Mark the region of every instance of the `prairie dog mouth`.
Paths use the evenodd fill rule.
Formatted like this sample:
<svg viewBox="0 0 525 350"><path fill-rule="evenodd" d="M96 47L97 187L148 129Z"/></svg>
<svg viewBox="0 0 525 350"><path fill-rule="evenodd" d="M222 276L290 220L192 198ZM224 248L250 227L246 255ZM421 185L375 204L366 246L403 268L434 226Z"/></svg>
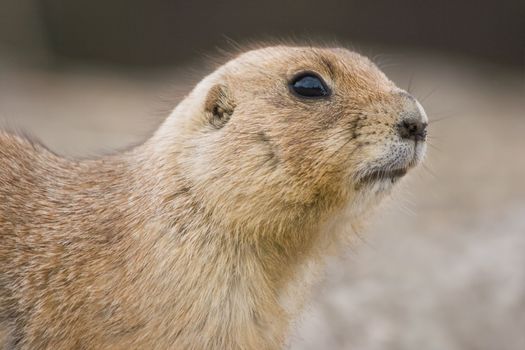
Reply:
<svg viewBox="0 0 525 350"><path fill-rule="evenodd" d="M390 151L388 155L378 164L372 165L358 173L357 182L361 184L369 184L381 181L390 180L392 184L407 174L408 171L418 165L422 160L424 156L426 148L425 141L420 142L416 142L410 147L398 147Z"/></svg>
<svg viewBox="0 0 525 350"><path fill-rule="evenodd" d="M384 180L391 180L393 184L395 182L406 174L408 170L407 168L401 168L397 169L380 169L374 170L359 178L359 183L370 183L379 181Z"/></svg>

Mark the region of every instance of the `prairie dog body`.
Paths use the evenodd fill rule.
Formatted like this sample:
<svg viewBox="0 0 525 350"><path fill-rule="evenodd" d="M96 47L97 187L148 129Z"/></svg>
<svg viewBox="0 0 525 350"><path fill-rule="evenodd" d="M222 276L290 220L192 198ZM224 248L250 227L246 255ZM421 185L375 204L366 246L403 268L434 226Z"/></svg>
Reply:
<svg viewBox="0 0 525 350"><path fill-rule="evenodd" d="M5 348L20 349L282 349L294 309L286 300L302 298L290 292L304 289L306 272L321 265L322 259L358 225L367 211L389 192L395 182L424 157L426 116L416 100L393 84L368 59L346 50L279 46L250 51L225 64L199 83L146 143L128 152L88 161L68 161L17 135L0 132L0 323L9 332Z"/></svg>

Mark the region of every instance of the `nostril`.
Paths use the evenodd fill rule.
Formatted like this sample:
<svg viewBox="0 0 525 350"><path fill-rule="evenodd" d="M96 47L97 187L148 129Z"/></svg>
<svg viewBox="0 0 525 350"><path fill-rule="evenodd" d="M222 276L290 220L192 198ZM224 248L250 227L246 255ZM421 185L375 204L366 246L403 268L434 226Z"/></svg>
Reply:
<svg viewBox="0 0 525 350"><path fill-rule="evenodd" d="M415 134L416 133L418 129L418 125L417 123L413 123L405 122L406 126L406 127L411 134Z"/></svg>
<svg viewBox="0 0 525 350"><path fill-rule="evenodd" d="M427 130L426 130L427 124L419 120L404 120L398 124L398 130L401 137L407 139L413 139L418 141L422 141L426 139Z"/></svg>

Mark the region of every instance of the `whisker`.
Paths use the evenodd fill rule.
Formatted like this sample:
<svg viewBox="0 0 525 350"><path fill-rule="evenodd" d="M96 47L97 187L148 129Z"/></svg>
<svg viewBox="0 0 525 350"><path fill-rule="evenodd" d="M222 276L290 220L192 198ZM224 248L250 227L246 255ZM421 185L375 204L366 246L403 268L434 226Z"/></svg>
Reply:
<svg viewBox="0 0 525 350"><path fill-rule="evenodd" d="M405 214L413 217L417 215L414 210L409 206L411 206L413 205L410 201L406 200L404 201L408 203L407 204L403 203L403 202L400 198L398 201L398 208Z"/></svg>
<svg viewBox="0 0 525 350"><path fill-rule="evenodd" d="M323 162L320 165L319 163L319 167L324 168L328 161L332 160L332 158L336 156L343 148L355 139L356 138L350 137L349 138L346 142L345 142ZM353 155L356 150L360 148L360 145L359 145L350 153L349 157ZM326 168L323 174L324 174L328 171Z"/></svg>
<svg viewBox="0 0 525 350"><path fill-rule="evenodd" d="M438 177L435 173L435 172L430 169L425 163L421 163L421 164L423 168L424 169L432 176L436 179L438 179Z"/></svg>
<svg viewBox="0 0 525 350"><path fill-rule="evenodd" d="M399 64L396 59L393 55L385 54L377 54L372 57L372 61L379 67L382 69L389 66L395 65L399 65Z"/></svg>
<svg viewBox="0 0 525 350"><path fill-rule="evenodd" d="M385 70L385 69L393 67L397 67L400 66L400 63L388 63L386 64L378 64L378 66L382 69L380 70Z"/></svg>
<svg viewBox="0 0 525 350"><path fill-rule="evenodd" d="M442 121L450 119L457 118L457 116L455 115L448 115L440 118L430 119L429 120L428 124L433 124Z"/></svg>
<svg viewBox="0 0 525 350"><path fill-rule="evenodd" d="M377 246L373 245L370 240L367 240L363 234L353 227L352 228L353 230L355 235L361 243L362 244L365 246L374 250L377 250Z"/></svg>
<svg viewBox="0 0 525 350"><path fill-rule="evenodd" d="M416 73L412 72L412 74L411 74L408 82L407 91L410 94L412 94L412 86L414 75Z"/></svg>
<svg viewBox="0 0 525 350"><path fill-rule="evenodd" d="M420 99L420 103L423 103L438 90L438 88L440 87L436 86L435 87L431 89L429 93L427 93L424 97Z"/></svg>
<svg viewBox="0 0 525 350"><path fill-rule="evenodd" d="M428 142L427 141L428 146L429 146L434 149L440 152L442 152L444 151L433 144Z"/></svg>
<svg viewBox="0 0 525 350"><path fill-rule="evenodd" d="M448 109L434 110L432 107L432 110L427 114L434 116L443 117L441 116L446 116L454 114L459 114L457 108L453 109Z"/></svg>

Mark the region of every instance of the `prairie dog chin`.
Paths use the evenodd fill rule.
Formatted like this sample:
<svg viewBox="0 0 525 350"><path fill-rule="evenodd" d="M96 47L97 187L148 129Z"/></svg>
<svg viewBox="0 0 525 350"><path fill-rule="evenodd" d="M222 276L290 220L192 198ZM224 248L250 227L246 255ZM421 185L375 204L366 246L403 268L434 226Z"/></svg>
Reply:
<svg viewBox="0 0 525 350"><path fill-rule="evenodd" d="M365 213L385 196L400 178L424 158L427 118L419 102L398 88L368 59L345 49L277 46L250 51L236 57L202 80L171 114L151 138L131 151L88 161L69 161L18 135L0 131L0 323L7 333L4 347L12 349L278 349L283 347L291 318L302 303L310 273L322 266L322 258L358 226Z"/></svg>

